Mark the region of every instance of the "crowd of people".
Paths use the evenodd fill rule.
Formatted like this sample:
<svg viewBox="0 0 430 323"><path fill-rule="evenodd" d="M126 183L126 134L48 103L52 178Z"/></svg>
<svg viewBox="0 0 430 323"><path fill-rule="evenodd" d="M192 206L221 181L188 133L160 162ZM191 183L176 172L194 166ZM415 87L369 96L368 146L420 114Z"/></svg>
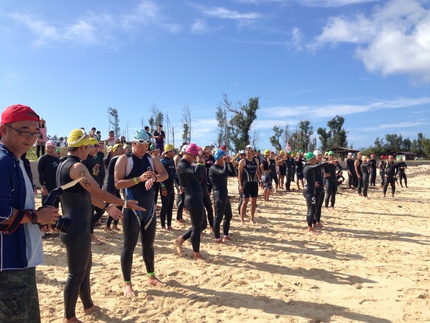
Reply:
<svg viewBox="0 0 430 323"><path fill-rule="evenodd" d="M93 302L91 296L90 275L92 262L91 245L101 243L94 235L94 226L104 214L108 215L105 228L107 232L120 231L119 220L122 224L123 244L120 259L123 281L123 292L126 297L134 296L131 274L134 250L140 237L148 285L164 285L155 275L154 248L157 229L172 231L173 212L176 196L176 222L182 225L186 223L183 217L184 210L188 211L191 226L173 241L174 249L179 255L183 254L184 242L190 240L195 261L204 261L200 248L201 233L207 229L213 234L214 242L219 245L231 242L230 227L233 214L228 187L229 177L236 179L239 194L238 213L241 225L248 219L254 225L259 190L263 191L264 202L269 203L271 194L294 191L303 193L307 207L306 219L307 231L313 235L323 228L321 217L323 208L334 208L339 185L343 183L343 169L332 150L323 154L320 150L293 153L289 145L278 153L266 149L263 153L249 144L235 155L230 155L224 145L215 150L213 146L198 147L195 143L184 144L178 149L166 142L161 123L152 135L148 127L135 133L131 142L116 137L114 132L110 131L107 139L102 141L100 132L93 128L88 133L82 128L72 130L67 138L67 155L60 159L56 143L47 139L45 122L29 106L13 105L3 111L1 120L0 171L0 246L1 250L0 289L2 295L10 295L10 302L15 307L0 311L0 321L17 322L40 322L40 317L34 267L43 262L41 231L58 230L61 242L65 245L69 272L64 290L64 322L80 322L76 317L75 309L79 296L86 315L101 310ZM393 156L381 156L378 164L373 154L369 158L360 153L347 155L346 166L348 174L347 187L367 199L369 187L376 187L376 172L378 168L385 197L389 186L394 197L397 178L407 187L406 168L404 161L394 162ZM38 172L43 206L36 210L33 180L26 154L35 144L38 148ZM64 188L54 202L48 203L50 196L60 187ZM68 219L68 225L59 225L60 219ZM161 200L161 208L157 208L158 196ZM62 218L58 217L60 202Z"/></svg>

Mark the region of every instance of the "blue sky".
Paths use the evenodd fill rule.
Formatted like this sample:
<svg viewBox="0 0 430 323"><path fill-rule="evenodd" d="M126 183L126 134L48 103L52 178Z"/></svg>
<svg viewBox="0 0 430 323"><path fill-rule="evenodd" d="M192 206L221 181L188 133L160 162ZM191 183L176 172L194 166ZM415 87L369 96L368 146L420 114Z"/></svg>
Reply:
<svg viewBox="0 0 430 323"><path fill-rule="evenodd" d="M154 1L148 0L121 0L64 1L42 0L23 1L9 0L0 2L0 105L3 109L12 104L19 103L30 105L47 121L48 133L66 136L72 129L82 127L88 130L94 125L106 137L108 130L108 107L118 108L121 130L127 129L130 137L150 116L150 107L156 106L175 128L175 145L180 146L182 108L189 106L192 122L192 140L202 146L215 142L217 125L215 112L225 93L233 103L246 103L250 97L260 97L260 107L251 134L257 136L259 148L269 148L273 125L286 126L294 130L300 120L309 120L315 131L337 115L345 117L344 129L348 130L348 143L356 148L371 146L376 138L392 132L414 139L419 131L430 138L430 1L410 0L377 1L365 0L246 0L217 1L179 0Z"/></svg>

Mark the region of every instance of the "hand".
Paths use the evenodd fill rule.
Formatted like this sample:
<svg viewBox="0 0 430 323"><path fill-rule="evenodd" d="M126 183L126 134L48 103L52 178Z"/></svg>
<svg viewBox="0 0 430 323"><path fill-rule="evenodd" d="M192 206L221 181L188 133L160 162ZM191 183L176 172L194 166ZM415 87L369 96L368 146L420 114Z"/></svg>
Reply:
<svg viewBox="0 0 430 323"><path fill-rule="evenodd" d="M239 193L243 193L243 187L241 186L238 187Z"/></svg>
<svg viewBox="0 0 430 323"><path fill-rule="evenodd" d="M59 209L52 206L44 206L35 211L36 214L38 218L38 223L43 225L50 224L55 224L59 217L58 210Z"/></svg>
<svg viewBox="0 0 430 323"><path fill-rule="evenodd" d="M319 188L320 184L319 182L316 182L315 185L316 188Z"/></svg>
<svg viewBox="0 0 430 323"><path fill-rule="evenodd" d="M145 186L146 190L152 189L151 188L154 184L156 182L156 178L155 176L150 179L145 181Z"/></svg>
<svg viewBox="0 0 430 323"><path fill-rule="evenodd" d="M129 208L133 210L144 211L146 211L146 209L142 207L141 208L138 204L138 201L134 200L127 200L127 208Z"/></svg>
<svg viewBox="0 0 430 323"><path fill-rule="evenodd" d="M48 195L48 191L46 187L47 186L42 186L41 188L41 192L42 196L47 196Z"/></svg>
<svg viewBox="0 0 430 323"><path fill-rule="evenodd" d="M155 177L155 173L151 171L147 171L145 172L141 175L139 177L140 182L144 182L151 179L151 178Z"/></svg>
<svg viewBox="0 0 430 323"><path fill-rule="evenodd" d="M183 191L181 186L179 186L178 189L178 191L180 195L183 194Z"/></svg>
<svg viewBox="0 0 430 323"><path fill-rule="evenodd" d="M106 208L106 212L115 220L119 220L123 218L123 214L115 205L111 204Z"/></svg>

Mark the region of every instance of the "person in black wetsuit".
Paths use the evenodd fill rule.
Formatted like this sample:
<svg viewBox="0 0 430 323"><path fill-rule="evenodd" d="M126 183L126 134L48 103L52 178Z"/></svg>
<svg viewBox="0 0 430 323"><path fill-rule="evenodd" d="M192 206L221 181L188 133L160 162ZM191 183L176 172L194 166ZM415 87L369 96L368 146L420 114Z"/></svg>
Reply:
<svg viewBox="0 0 430 323"><path fill-rule="evenodd" d="M191 164L195 162L199 155L199 150L197 145L190 142L182 159L177 166L177 174L180 186L184 194L184 204L189 212L192 226L186 233L179 237L174 242L175 248L179 255L182 255L182 245L187 239L191 240L195 260L202 261L203 259L200 252L200 237L201 231L205 229L207 225L204 209L202 188L200 182L202 176L202 172L206 172L202 163L202 159L198 162L195 168Z"/></svg>
<svg viewBox="0 0 430 323"><path fill-rule="evenodd" d="M302 175L303 170L304 160L302 150L298 150L300 151L295 155L297 156L295 161L296 163L296 181L298 190L301 190L299 183L301 182L302 183L302 187L304 186L303 177L303 173Z"/></svg>
<svg viewBox="0 0 430 323"><path fill-rule="evenodd" d="M287 192L290 192L291 190L291 183L292 179L294 182L294 176L293 163L291 155L292 155L292 151L288 151L287 153L286 151L286 156L285 160L286 166L286 182L285 187Z"/></svg>
<svg viewBox="0 0 430 323"><path fill-rule="evenodd" d="M176 200L177 211L176 220L178 223L185 224L185 220L183 219L184 199L184 194L182 190L180 190L180 187L177 178L177 174L176 176L175 183L177 191L177 202ZM185 143L181 148L180 152L174 157L175 171L177 167L177 166L182 158L186 150L187 146Z"/></svg>
<svg viewBox="0 0 430 323"><path fill-rule="evenodd" d="M208 169L207 167L205 173L204 171L199 181L202 188L203 198L203 203L206 211L205 214L207 218L207 221L209 224L211 232L213 230L214 220L214 213L210 197L210 193L212 189L212 184L209 179L209 170L211 166ZM205 161L203 152L200 148L199 153L198 160L200 160ZM213 161L212 166L215 161L212 152L210 152L210 156ZM205 164L206 168L207 166L209 164ZM204 226L206 227L208 225L207 224Z"/></svg>
<svg viewBox="0 0 430 323"><path fill-rule="evenodd" d="M316 218L317 201L316 194L316 186L319 186L316 181L315 174L315 169L323 166L328 163L324 162L316 165L316 160L315 156L311 151L306 154L306 163L304 166L303 171L304 183L303 194L306 200L307 206L307 223L308 227L307 231L312 234L317 234L313 226L314 219Z"/></svg>
<svg viewBox="0 0 430 323"><path fill-rule="evenodd" d="M370 154L370 159L368 163L369 165L370 175L369 186L376 187L376 174L377 162L374 154Z"/></svg>
<svg viewBox="0 0 430 323"><path fill-rule="evenodd" d="M123 290L125 297L131 297L135 294L132 286L131 277L133 254L140 233L142 248L142 255L146 268L148 279L147 281L148 285L157 285L161 283L155 275L154 254L154 243L156 228L154 193L154 183L166 181L168 175L166 170L158 158L152 159L148 152L150 139L146 131L140 130L135 133L132 143L132 153L121 156L117 161L114 174L115 178L115 188L124 190L125 199L136 199L138 203L147 210L135 212L128 208L123 209L124 216L123 223L124 242L121 254L121 267L124 281Z"/></svg>
<svg viewBox="0 0 430 323"><path fill-rule="evenodd" d="M403 187L402 180L404 180L405 186L407 188L408 188L407 181L407 179L405 171L407 167L406 163L405 163L401 157L400 158L400 159L398 163L397 162L398 170L399 180L401 187Z"/></svg>
<svg viewBox="0 0 430 323"><path fill-rule="evenodd" d="M328 155L328 163L324 166L325 176L324 174L325 180L326 189L325 200L325 207L328 208L330 201L330 206L332 209L334 208L336 196L338 188L337 169L334 157L334 152L329 150Z"/></svg>
<svg viewBox="0 0 430 323"><path fill-rule="evenodd" d="M37 160L38 172L39 178L39 182L41 186L42 196L42 202L44 202L51 191L56 188L56 172L59 162L59 158L55 156L56 146L54 142L50 140L46 142L46 153ZM58 199L55 204L55 207L58 208Z"/></svg>
<svg viewBox="0 0 430 323"><path fill-rule="evenodd" d="M357 155L357 159L354 163L354 167L357 175L357 183L358 183L357 187L357 191L359 196L362 196L363 181L362 176L362 171L361 167L362 161L362 153L360 152L359 151Z"/></svg>
<svg viewBox="0 0 430 323"><path fill-rule="evenodd" d="M119 157L124 153L124 147L120 144L115 144L111 149L113 156L111 157L108 165L106 174L104 178L104 183L102 189L120 198L120 191L115 187L114 178L114 171L116 163ZM110 232L113 230L116 231L121 231L118 227L119 220L115 220L109 215L106 224L105 231ZM111 227L112 220L114 224L112 228ZM122 206L119 207L119 209L122 210Z"/></svg>
<svg viewBox="0 0 430 323"><path fill-rule="evenodd" d="M276 156L276 162L279 172L279 188L284 188L286 171L286 166L285 155L286 155L283 150L280 150L279 154L277 155Z"/></svg>
<svg viewBox="0 0 430 323"><path fill-rule="evenodd" d="M176 172L175 165L173 159L175 156L175 151L173 145L167 143L164 148L164 156L161 160L161 162L165 168L168 174L168 178L163 182L161 184L161 193L162 207L160 213L160 218L161 226L163 230L173 230L172 225L172 217L173 207L175 195L174 188L174 184L176 176ZM167 227L166 224L166 219L167 221Z"/></svg>
<svg viewBox="0 0 430 323"><path fill-rule="evenodd" d="M215 209L215 217L213 229L216 243L222 243L230 240L229 233L230 223L232 216L232 210L227 188L228 176L237 176L236 172L230 160L223 150L219 150L214 154L215 162L209 170L209 177L213 187L213 197ZM224 217L223 228L223 237L221 240L220 230L221 222Z"/></svg>
<svg viewBox="0 0 430 323"><path fill-rule="evenodd" d="M380 177L381 181L381 188L383 188L385 183L385 174L386 160L385 162L386 156L381 155L383 156L380 157L380 161L378 166L379 170Z"/></svg>
<svg viewBox="0 0 430 323"><path fill-rule="evenodd" d="M369 172L370 165L369 160L367 156L363 156L362 159L363 161L361 165L362 177L363 184L363 188L362 193L363 191L363 197L367 198L368 194L367 195L368 191L369 184L370 170Z"/></svg>
<svg viewBox="0 0 430 323"><path fill-rule="evenodd" d="M277 165L274 152L272 151L271 151L268 159L269 165L270 173L269 173L271 180L275 182L275 192L277 192L279 187L279 183L277 173Z"/></svg>
<svg viewBox="0 0 430 323"><path fill-rule="evenodd" d="M346 162L348 174L348 186L351 190L352 189L356 188L357 184L357 175L355 170L354 163L353 155L352 153L348 153L348 154Z"/></svg>
<svg viewBox="0 0 430 323"><path fill-rule="evenodd" d="M81 129L75 129L68 135L68 155L62 159L57 170L57 186L61 186L73 180L84 177L80 183L68 189L64 190L60 198L64 218L70 218L71 222L67 234L60 232L60 239L65 244L67 253L67 261L69 272L64 291L64 322L81 322L76 319L75 310L78 294L83 304L85 314L90 314L101 309L94 305L91 298L90 283L90 274L92 262L90 228L92 213L92 204L104 209L115 219L122 219L122 213L114 205L124 205L123 200L101 189L81 160L87 157L90 143L89 136ZM137 201L128 200L127 206L139 210L144 210L137 205Z"/></svg>
<svg viewBox="0 0 430 323"><path fill-rule="evenodd" d="M389 154L388 159L386 165L384 169L384 174L385 178L383 191L383 195L385 198L387 190L389 184L391 188L392 197L394 197L396 180L397 178L398 168L394 161L393 156Z"/></svg>
<svg viewBox="0 0 430 323"><path fill-rule="evenodd" d="M265 158L263 159L261 164L260 165L260 169L262 178L263 192L264 201L267 202L269 201L269 197L272 190L273 189L272 182L271 174L272 170L269 165L270 161L270 154L269 150L265 150L264 155Z"/></svg>
<svg viewBox="0 0 430 323"><path fill-rule="evenodd" d="M324 188L324 173L323 168L319 167L314 169L315 174L316 186L315 196L316 198L316 210L314 219L313 224L313 229L321 229L324 227L321 223L322 205L323 205L325 193ZM321 151L316 150L312 153L315 155L316 162L317 164L321 163L323 159L323 155Z"/></svg>
<svg viewBox="0 0 430 323"><path fill-rule="evenodd" d="M249 198L251 198L251 203L250 222L255 224L254 219L257 203L258 190L259 182L261 182L261 173L258 160L254 158L254 149L251 145L247 145L245 151L247 157L240 161L238 169L238 184L239 192L242 197L242 202L240 212L240 219L242 224L244 224L244 216L245 216Z"/></svg>

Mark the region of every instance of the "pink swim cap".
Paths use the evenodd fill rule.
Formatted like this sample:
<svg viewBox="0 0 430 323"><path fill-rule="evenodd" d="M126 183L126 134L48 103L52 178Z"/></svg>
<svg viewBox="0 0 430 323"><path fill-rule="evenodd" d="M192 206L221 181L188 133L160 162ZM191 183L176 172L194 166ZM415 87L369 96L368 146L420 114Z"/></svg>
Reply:
<svg viewBox="0 0 430 323"><path fill-rule="evenodd" d="M198 146L194 143L190 143L187 148L185 152L196 156L197 154L198 156L199 150Z"/></svg>

